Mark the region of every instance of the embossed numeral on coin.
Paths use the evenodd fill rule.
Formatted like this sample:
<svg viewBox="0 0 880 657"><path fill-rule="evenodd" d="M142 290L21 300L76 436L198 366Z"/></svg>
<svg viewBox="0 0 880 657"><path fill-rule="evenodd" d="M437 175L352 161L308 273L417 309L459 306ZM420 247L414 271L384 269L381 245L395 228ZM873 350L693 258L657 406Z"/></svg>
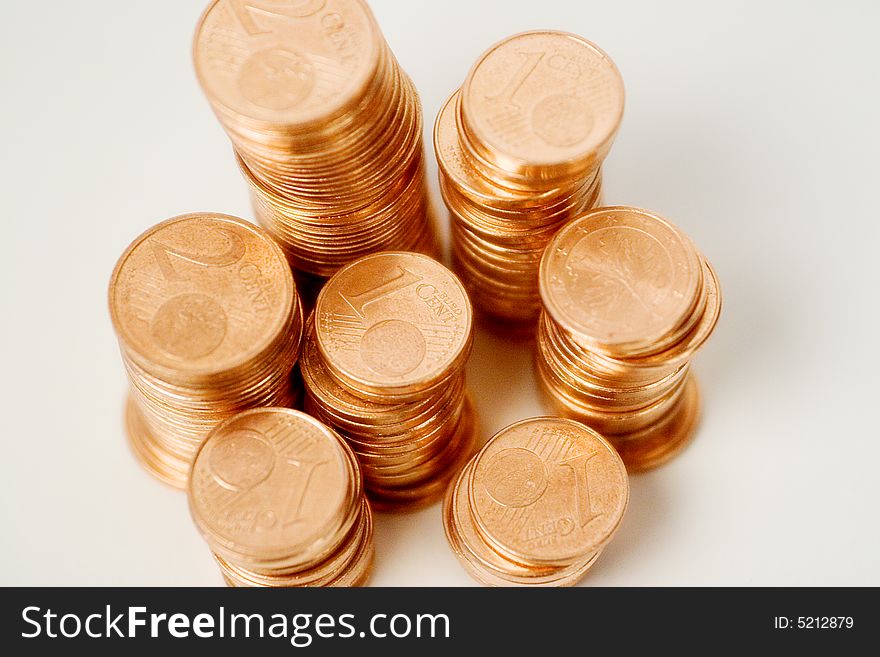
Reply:
<svg viewBox="0 0 880 657"><path fill-rule="evenodd" d="M518 54L525 57L523 64L503 90L499 94L486 98L489 100L498 100L509 104L515 107L520 107L516 101L515 96L526 81L532 74L546 54L545 52L519 52Z"/></svg>
<svg viewBox="0 0 880 657"><path fill-rule="evenodd" d="M296 469L298 474L295 485L292 486L282 518L282 526L286 527L299 522L302 518L302 511L311 478L318 467L324 465L327 461L305 461L297 459L290 459L285 462Z"/></svg>
<svg viewBox="0 0 880 657"><path fill-rule="evenodd" d="M164 278L169 281L177 281L183 280L187 278L175 269L171 256L178 258L197 265L222 267L234 264L240 260L245 254L245 245L241 237L231 230L221 229L216 229L226 237L229 243L229 248L226 252L219 254L212 254L194 253L168 245L154 239L150 241L152 249Z"/></svg>
<svg viewBox="0 0 880 657"><path fill-rule="evenodd" d="M273 30L262 28L254 18L261 15L280 18L291 17L300 18L309 16L321 10L326 5L326 0L292 0L283 4L283 10L276 5L280 3L274 3L275 7L266 7L264 3L254 2L249 2L242 0L228 0L242 27L249 35L254 36L271 32Z"/></svg>
<svg viewBox="0 0 880 657"><path fill-rule="evenodd" d="M364 308L371 303L416 283L423 279L400 266L395 266L392 270L392 276L374 287L356 295L350 295L340 292L340 296L347 302L359 317L364 318Z"/></svg>
<svg viewBox="0 0 880 657"><path fill-rule="evenodd" d="M590 522L601 514L593 510L589 489L589 484L587 472L587 467L588 463L596 454L595 452L590 454L582 454L571 459L561 462L560 465L570 467L575 477L575 484L577 513L580 527L584 527Z"/></svg>

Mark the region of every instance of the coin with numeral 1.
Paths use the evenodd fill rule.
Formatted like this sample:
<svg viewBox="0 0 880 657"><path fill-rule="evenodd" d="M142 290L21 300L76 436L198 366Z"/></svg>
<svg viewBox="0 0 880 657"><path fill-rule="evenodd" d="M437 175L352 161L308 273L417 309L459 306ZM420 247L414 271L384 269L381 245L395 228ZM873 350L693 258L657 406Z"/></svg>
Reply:
<svg viewBox="0 0 880 657"><path fill-rule="evenodd" d="M549 188L563 180L582 175L599 164L607 154L619 126L624 108L624 90L621 77L612 60L594 44L577 35L556 31L532 31L506 38L489 49L473 66L462 87L460 110L461 128L484 163L521 181L543 181Z"/></svg>
<svg viewBox="0 0 880 657"><path fill-rule="evenodd" d="M324 279L359 257L384 250L437 251L425 176L421 103L414 85L401 68L383 36L365 0L213 0L196 29L193 51L196 74L206 97L234 147L236 159L249 186L256 217L284 249L293 268Z"/></svg>
<svg viewBox="0 0 880 657"><path fill-rule="evenodd" d="M550 417L537 417L517 422L494 435L473 460L468 493L474 524L481 537L503 556L517 563L536 566L567 566L602 550L617 530L628 504L629 486L625 466L613 447L598 433L576 421Z"/></svg>
<svg viewBox="0 0 880 657"><path fill-rule="evenodd" d="M363 258L343 268L325 285L318 298L315 310L315 334L318 347L330 371L348 386L364 395L378 397L381 401L417 396L443 383L456 374L468 356L472 342L472 309L466 293L457 277L437 261L420 254L404 252L384 252Z"/></svg>
<svg viewBox="0 0 880 657"><path fill-rule="evenodd" d="M194 520L214 552L226 561L253 571L277 575L292 574L313 568L346 546L346 540L357 536L352 530L365 511L361 479L354 454L336 433L310 416L295 410L280 408L263 408L244 412L219 425L206 439L195 458L188 489L190 507Z"/></svg>
<svg viewBox="0 0 880 657"><path fill-rule="evenodd" d="M467 492L472 470L470 463L462 471L447 491L443 513L444 527L448 542L464 568L477 580L489 586L513 586L548 587L571 586L577 583L593 565L600 554L597 552L562 567L525 565L505 558L484 541L475 528Z"/></svg>

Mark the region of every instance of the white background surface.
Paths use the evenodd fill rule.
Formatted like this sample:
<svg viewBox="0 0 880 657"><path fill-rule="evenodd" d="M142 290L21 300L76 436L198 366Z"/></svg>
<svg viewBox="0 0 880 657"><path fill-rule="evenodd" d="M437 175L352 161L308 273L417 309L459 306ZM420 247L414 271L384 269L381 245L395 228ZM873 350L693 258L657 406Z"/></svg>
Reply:
<svg viewBox="0 0 880 657"><path fill-rule="evenodd" d="M421 92L428 124L477 56L494 41L521 30L550 26L580 33L605 48L621 69L628 90L625 120L606 168L606 200L657 209L685 229L718 268L726 306L717 332L696 363L705 396L704 420L694 446L665 468L633 479L630 509L620 532L586 580L585 585L880 585L877 464L880 459L880 431L877 426L878 326L878 155L880 148L878 3L481 1L371 2L387 39ZM222 582L205 545L191 524L184 495L155 482L134 461L123 438L122 409L126 385L105 303L107 279L123 247L148 226L181 212L212 210L253 217L227 141L197 86L190 61L190 40L204 0L3 2L0 26L2 276L0 518L0 584L218 585ZM439 505L419 513L377 519L375 585L471 585L444 541ZM543 412L532 382L528 350L480 334L469 370L486 437L512 421Z"/></svg>

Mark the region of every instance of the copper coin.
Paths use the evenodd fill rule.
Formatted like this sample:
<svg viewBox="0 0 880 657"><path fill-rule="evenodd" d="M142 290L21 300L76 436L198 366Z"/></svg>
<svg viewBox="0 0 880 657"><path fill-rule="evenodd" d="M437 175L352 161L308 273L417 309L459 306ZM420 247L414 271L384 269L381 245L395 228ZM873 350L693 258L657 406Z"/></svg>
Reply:
<svg viewBox="0 0 880 657"><path fill-rule="evenodd" d="M308 415L291 409L267 408L244 412L221 424L206 439L195 458L188 488L190 505L194 520L216 552L235 562L263 564L278 562L286 566L309 563L333 550L354 521L359 488L353 455L341 439L327 427Z"/></svg>
<svg viewBox="0 0 880 657"><path fill-rule="evenodd" d="M475 527L467 491L473 468L469 463L449 488L444 503L444 526L449 543L466 570L479 581L490 586L562 586L575 584L595 562L600 553L594 553L563 567L543 566L526 566L505 558L485 542Z"/></svg>
<svg viewBox="0 0 880 657"><path fill-rule="evenodd" d="M596 432L573 420L547 417L540 417L520 421L502 430L491 438L475 459L468 493L475 524L483 538L504 556L519 563L533 565L564 566L601 550L617 530L628 502L629 486L625 466L612 446Z"/></svg>
<svg viewBox="0 0 880 657"><path fill-rule="evenodd" d="M491 206L503 206L507 204L525 204L537 206L559 194L559 190L554 189L528 194L511 190L501 186L492 184L490 180L482 176L474 169L464 153L460 142L455 109L460 99L460 91L456 91L442 106L436 118L434 129L434 146L437 160L443 174L450 179L450 184L454 185L458 191L476 202L486 203Z"/></svg>
<svg viewBox="0 0 880 657"><path fill-rule="evenodd" d="M365 557L369 560L373 543L373 528L372 513L365 499L362 503L358 521L337 551L321 562L305 569L292 572L273 573L248 570L228 561L216 553L214 556L229 585L241 587L283 587L352 586L363 579L364 573L369 564L364 563Z"/></svg>
<svg viewBox="0 0 880 657"><path fill-rule="evenodd" d="M609 207L595 210L568 224L549 244L541 264L540 287L546 309L553 319L582 341L611 354L635 353L648 349L680 324L693 304L702 283L702 271L698 254L688 238L666 221L646 211L628 207Z"/></svg>
<svg viewBox="0 0 880 657"><path fill-rule="evenodd" d="M342 269L325 285L318 298L315 311L317 345L331 370L356 390L382 395L406 395L426 390L443 380L467 359L472 341L472 312L466 292L457 277L433 259L419 254L400 252L385 252L366 257Z"/></svg>
<svg viewBox="0 0 880 657"><path fill-rule="evenodd" d="M620 74L611 59L594 44L576 35L555 31L535 31L515 35L495 44L473 66L462 87L461 110L464 126L484 148L481 154L505 170L524 176L546 180L584 172L604 158L620 123L624 107L624 91Z"/></svg>
<svg viewBox="0 0 880 657"><path fill-rule="evenodd" d="M193 53L197 76L207 95L227 109L253 121L291 126L307 124L340 111L356 99L376 71L381 41L368 8L363 2L355 0L274 0L269 3L249 3L236 0L215 0L204 13L196 32Z"/></svg>
<svg viewBox="0 0 880 657"><path fill-rule="evenodd" d="M204 213L184 215L159 224L140 236L121 257L112 275L109 294L110 311L115 329L125 345L138 359L175 376L204 376L236 368L251 360L277 338L291 315L297 295L284 254L261 229L232 216Z"/></svg>
<svg viewBox="0 0 880 657"><path fill-rule="evenodd" d="M417 92L385 42L366 3L361 0L273 0L270 4L220 0L211 4L198 26L194 42L195 68L204 93L232 142L242 172L248 182L257 219L281 245L294 269L324 278L355 259L382 250L410 250L432 254L437 251L426 186L422 134L422 111Z"/></svg>
<svg viewBox="0 0 880 657"><path fill-rule="evenodd" d="M629 472L643 472L660 466L676 456L689 445L695 434L701 414L701 402L699 386L694 376L690 375L685 385L684 391L675 407L668 412L664 418L641 430L632 433L609 437L626 465Z"/></svg>
<svg viewBox="0 0 880 657"><path fill-rule="evenodd" d="M450 212L453 261L477 309L509 335L530 331L539 313L538 268L547 243L564 224L601 201L601 164L616 133L623 109L623 89L615 67L601 51L582 38L562 32L543 31L515 35L494 46L474 65L462 90L454 93L438 113L434 130L435 149L440 170L440 191Z"/></svg>

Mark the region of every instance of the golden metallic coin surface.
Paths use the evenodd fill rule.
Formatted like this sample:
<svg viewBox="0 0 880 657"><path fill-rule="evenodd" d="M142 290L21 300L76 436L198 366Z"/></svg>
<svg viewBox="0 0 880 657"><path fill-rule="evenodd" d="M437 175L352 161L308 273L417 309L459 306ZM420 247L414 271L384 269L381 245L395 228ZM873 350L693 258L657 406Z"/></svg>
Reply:
<svg viewBox="0 0 880 657"><path fill-rule="evenodd" d="M351 479L353 456L338 436L323 424L303 413L288 409L256 409L239 414L217 427L206 439L195 458L189 482L189 500L194 519L208 540L226 552L266 561L302 555L305 562L334 545L349 513L352 497L357 494Z"/></svg>
<svg viewBox="0 0 880 657"><path fill-rule="evenodd" d="M612 537L622 518L628 502L629 488L625 466L612 446L596 432L577 422L561 418L539 417L521 421L504 429L493 437L475 458L469 489L469 498L476 526L487 541L506 557L519 563L542 565L567 565L579 558L599 551Z"/></svg>
<svg viewBox="0 0 880 657"><path fill-rule="evenodd" d="M537 273L546 245L562 226L602 202L602 165L620 124L623 108L623 86L614 64L599 49L583 38L563 32L542 31L514 35L493 46L472 68L462 89L454 92L438 112L434 129L434 145L439 167L441 195L450 213L453 264L471 295L472 303L494 327L511 336L532 331L541 306Z"/></svg>
<svg viewBox="0 0 880 657"><path fill-rule="evenodd" d="M251 120L289 125L308 123L339 111L352 102L375 74L381 41L366 3L359 0L215 0L205 12L197 29L193 52L197 76L207 95L227 109Z"/></svg>
<svg viewBox="0 0 880 657"><path fill-rule="evenodd" d="M654 344L677 327L693 305L702 281L702 271L698 254L686 236L664 220L646 211L628 207L607 207L597 209L567 224L549 244L541 264L539 285L546 309L555 321L580 339L601 349L617 352L640 349Z"/></svg>
<svg viewBox="0 0 880 657"><path fill-rule="evenodd" d="M677 455L687 447L693 439L699 422L701 410L701 401L698 383L692 374L686 382L684 391L676 406L664 418L652 425L634 433L609 437L626 465L629 472L643 472L657 467L665 463Z"/></svg>
<svg viewBox="0 0 880 657"><path fill-rule="evenodd" d="M230 585L235 586L262 587L288 587L349 586L363 576L364 564L359 563L372 549L373 538L372 513L368 503L363 499L358 521L342 542L337 551L324 560L304 569L292 572L270 573L250 570L231 563L218 554L213 555Z"/></svg>
<svg viewBox="0 0 880 657"><path fill-rule="evenodd" d="M620 361L631 367L648 369L676 367L690 360L711 336L720 317L722 306L722 297L720 285L717 275L710 263L703 260L703 278L706 290L706 301L699 319L688 333L680 341L661 352L653 353L649 355L630 358ZM614 358L605 358L606 362L615 363Z"/></svg>
<svg viewBox="0 0 880 657"><path fill-rule="evenodd" d="M359 388L375 391L425 389L468 356L472 334L472 312L466 292L457 277L435 260L419 254L402 252L385 252L363 258L342 269L325 285L318 298L315 311L317 345L328 364L337 374Z"/></svg>
<svg viewBox="0 0 880 657"><path fill-rule="evenodd" d="M624 91L620 74L611 59L594 44L576 35L554 31L536 31L519 34L504 40L489 49L472 68L462 87L462 111L467 127L503 167L512 171L542 167L583 169L604 156L619 126L624 107Z"/></svg>
<svg viewBox="0 0 880 657"><path fill-rule="evenodd" d="M289 320L296 297L292 276L283 253L262 230L235 217L208 213L186 215L158 224L139 237L120 259L112 276L109 294L110 312L117 333L126 346L140 360L183 376L208 374L234 368L254 358L277 336Z"/></svg>
<svg viewBox="0 0 880 657"><path fill-rule="evenodd" d="M150 432L144 421L142 414L133 398L129 396L125 410L125 417L126 431L130 446L135 455L148 472L161 481L175 488L180 489L185 487L189 463L178 457L172 452L156 449L150 439Z"/></svg>
<svg viewBox="0 0 880 657"><path fill-rule="evenodd" d="M513 192L497 185L491 185L487 179L478 174L464 155L459 139L455 115L455 110L460 98L460 91L456 91L444 104L438 114L434 129L434 145L438 163L444 175L450 179L450 184L455 185L459 192L476 201L492 205L523 204L537 205L547 198L559 193L558 189L542 192L537 191L527 194Z"/></svg>
<svg viewBox="0 0 880 657"><path fill-rule="evenodd" d="M599 553L595 553L564 567L542 567L526 566L507 559L491 548L482 538L474 525L467 493L467 484L473 470L470 464L464 468L448 490L444 504L444 526L448 540L462 563L475 578L490 586L557 586L575 583L595 561Z"/></svg>
<svg viewBox="0 0 880 657"><path fill-rule="evenodd" d="M210 106L232 142L238 164L250 188L256 218L284 250L293 269L323 278L362 256L385 250L410 250L434 254L436 246L425 180L421 105L415 87L396 60L363 0L219 0L210 5L197 30L193 46L196 71Z"/></svg>

